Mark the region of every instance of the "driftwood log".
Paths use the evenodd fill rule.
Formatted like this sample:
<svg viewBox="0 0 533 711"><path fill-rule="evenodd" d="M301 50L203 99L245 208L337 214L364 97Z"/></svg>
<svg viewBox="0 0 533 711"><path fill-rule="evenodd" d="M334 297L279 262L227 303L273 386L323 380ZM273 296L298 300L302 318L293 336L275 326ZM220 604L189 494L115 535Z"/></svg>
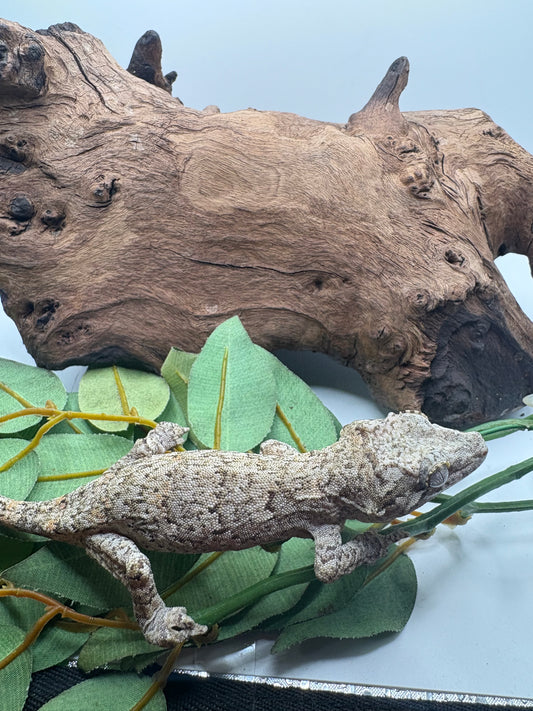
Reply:
<svg viewBox="0 0 533 711"><path fill-rule="evenodd" d="M438 422L461 426L496 417L533 389L533 324L524 316L495 265L494 257L510 251L533 257L533 158L479 109L401 113L397 102L409 76L406 58L395 61L367 105L342 124L325 123L286 113L248 110L225 114L212 106L202 112L185 107L168 93L176 74L162 75L160 43L156 33L147 33L138 43L128 71L118 66L99 41L70 23L35 32L5 20L0 23L0 287L4 308L17 324L27 348L40 365L57 368L76 363L119 363L158 368L172 345L197 352L217 323L238 313L254 340L268 348L316 349L333 355L360 371L379 402L393 409L420 408Z"/></svg>

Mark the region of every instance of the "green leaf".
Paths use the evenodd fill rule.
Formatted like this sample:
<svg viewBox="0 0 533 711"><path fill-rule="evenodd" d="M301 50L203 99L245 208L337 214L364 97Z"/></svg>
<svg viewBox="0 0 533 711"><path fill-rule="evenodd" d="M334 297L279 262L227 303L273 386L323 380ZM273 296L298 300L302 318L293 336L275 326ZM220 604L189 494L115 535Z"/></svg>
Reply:
<svg viewBox="0 0 533 711"><path fill-rule="evenodd" d="M271 365L265 352L255 346L247 334L238 317L233 317L220 325L209 337L191 369L188 393L188 418L195 435L206 447L226 450L245 451L251 449L264 439L271 427L276 405L276 387Z"/></svg>
<svg viewBox="0 0 533 711"><path fill-rule="evenodd" d="M191 369L198 355L172 348L164 362L161 368L161 374L165 379L169 385L172 392L185 414L187 413L187 393L189 382Z"/></svg>
<svg viewBox="0 0 533 711"><path fill-rule="evenodd" d="M186 607L190 614L194 616L194 612L225 599L237 592L269 576L272 571L277 560L277 555L265 551L259 547L239 551L227 551L196 577L164 601L169 605L182 605ZM206 554L199 559L199 564L211 554Z"/></svg>
<svg viewBox="0 0 533 711"><path fill-rule="evenodd" d="M58 542L52 542L37 551L28 558L5 571L4 576L17 586L40 591L88 605L98 610L105 610L114 607L130 605L130 597L125 587L102 568L98 563L87 556L83 549Z"/></svg>
<svg viewBox="0 0 533 711"><path fill-rule="evenodd" d="M34 543L25 539L21 540L18 535L13 536L9 535L14 529L0 528L0 571L1 571L17 563L30 555L34 549ZM4 536L4 533L9 534Z"/></svg>
<svg viewBox="0 0 533 711"><path fill-rule="evenodd" d="M60 628L54 620L46 626L32 646L33 658L33 673L60 664L74 655L87 640L91 634L85 630L77 630L74 626L72 631ZM44 615L44 608L41 604L41 611Z"/></svg>
<svg viewBox="0 0 533 711"><path fill-rule="evenodd" d="M317 449L321 449L337 441L338 437L338 431L336 425L336 419L304 381L291 371L269 352L260 349L269 361L275 376L277 392L277 401L276 414L270 431L267 438L281 441L293 446L301 451Z"/></svg>
<svg viewBox="0 0 533 711"><path fill-rule="evenodd" d="M28 495L34 486L40 471L40 463L37 454L32 451L27 454L22 460L18 461L7 470L0 473L0 494L15 500L24 500ZM0 439L0 464L4 463L20 452L28 444L26 440L12 438L14 439Z"/></svg>
<svg viewBox="0 0 533 711"><path fill-rule="evenodd" d="M238 635L254 628L267 619L280 614L293 607L300 599L307 587L307 582L285 588L265 596L248 608L228 620L222 625L217 639L221 640ZM277 563L271 574L282 573L312 563L314 559L314 543L308 539L293 538L282 545Z"/></svg>
<svg viewBox="0 0 533 711"><path fill-rule="evenodd" d="M359 535L370 529L372 526L372 524L361 522L354 519L345 521L344 529L350 533L350 537L353 537L353 535Z"/></svg>
<svg viewBox="0 0 533 711"><path fill-rule="evenodd" d="M51 542L34 553L28 558L5 571L5 577L18 586L40 591L88 605L96 610L106 610L115 607L131 607L130 595L125 587L80 548L59 542ZM191 555L178 555L170 553L151 552L149 556L157 585L161 590L182 577L199 557Z"/></svg>
<svg viewBox="0 0 533 711"><path fill-rule="evenodd" d="M28 649L18 656L6 667L0 671L0 711L22 711L27 697L32 671L32 652ZM0 625L0 659L4 658L24 641L25 633L15 625Z"/></svg>
<svg viewBox="0 0 533 711"><path fill-rule="evenodd" d="M402 555L382 573L360 589L346 606L336 612L288 626L280 635L272 649L273 653L284 650L305 640L319 637L348 638L362 638L374 636L380 633L401 631L409 619L415 602L417 587L416 576L413 564L407 556Z"/></svg>
<svg viewBox="0 0 533 711"><path fill-rule="evenodd" d="M187 419L183 410L175 396L171 393L167 405L164 411L156 418L158 422L173 422L187 427Z"/></svg>
<svg viewBox="0 0 533 711"><path fill-rule="evenodd" d="M14 625L27 632L42 615L44 611L43 604L33 599L27 598L18 598L14 596L3 596L0 600L0 625Z"/></svg>
<svg viewBox="0 0 533 711"><path fill-rule="evenodd" d="M170 390L168 385L164 379L154 374L120 367L89 369L80 380L78 397L81 410L85 412L110 414L115 415L129 415L132 407L136 408L140 416L153 420L161 415L168 403ZM127 430L128 422L119 422L91 420L92 424L98 429L108 432L119 432ZM120 383L124 389L125 400L121 399Z"/></svg>
<svg viewBox="0 0 533 711"><path fill-rule="evenodd" d="M150 644L145 640L141 632L127 629L116 629L101 627L93 632L81 651L78 658L78 665L85 672L90 672L97 668L123 659L153 652L157 652L159 657L162 652L161 648Z"/></svg>
<svg viewBox="0 0 533 711"><path fill-rule="evenodd" d="M117 435L94 433L90 435L84 434L52 434L44 436L36 451L40 462L41 476L59 476L71 473L95 471L108 468L123 456L129 452L132 446L132 442ZM95 479L97 475L56 481L38 481L27 499L34 501L51 499L73 490Z"/></svg>
<svg viewBox="0 0 533 711"><path fill-rule="evenodd" d="M0 359L0 416L21 410L25 406L12 395L7 393L1 386L5 385L34 407L45 407L47 400L52 400L57 407L62 410L67 399L67 393L61 381L53 372L43 369L5 359ZM16 418L0 424L0 434L8 434L22 431L39 423L42 417L35 415Z"/></svg>
<svg viewBox="0 0 533 711"><path fill-rule="evenodd" d="M59 664L73 655L89 636L86 631L69 632L56 626L56 622L59 618L55 617L53 621L49 622L31 647L33 659L32 671L35 672ZM45 613L45 606L38 601L28 598L18 598L13 596L0 598L0 625L14 625L21 629L25 634L30 631L39 618Z"/></svg>
<svg viewBox="0 0 533 711"><path fill-rule="evenodd" d="M56 696L41 707L40 711L104 711L129 711L150 688L152 681L150 677L140 677L135 674L117 674L113 673L95 677L82 682ZM144 707L145 711L166 711L167 706L163 692L159 689L155 695Z"/></svg>
<svg viewBox="0 0 533 711"><path fill-rule="evenodd" d="M274 628L279 629L288 625L309 620L333 613L345 607L362 587L368 574L368 567L361 566L333 583L327 584L316 581L311 584L295 610L283 617Z"/></svg>

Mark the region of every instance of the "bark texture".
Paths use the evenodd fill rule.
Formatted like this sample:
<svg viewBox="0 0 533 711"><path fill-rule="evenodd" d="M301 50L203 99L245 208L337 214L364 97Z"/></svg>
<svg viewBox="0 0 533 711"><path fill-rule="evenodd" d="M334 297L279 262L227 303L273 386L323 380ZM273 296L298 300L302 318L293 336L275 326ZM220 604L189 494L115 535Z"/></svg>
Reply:
<svg viewBox="0 0 533 711"><path fill-rule="evenodd" d="M437 422L461 427L495 417L533 390L533 327L515 301L494 263L495 256L511 251L533 257L533 158L478 109L400 113L398 101L408 77L408 60L396 59L367 105L344 124L325 123L286 113L247 110L223 114L215 106L199 111L185 107L168 93L175 74L161 74L159 38L149 31L138 43L128 72L117 65L99 41L70 23L35 32L4 20L0 24L0 288L6 312L15 320L27 347L40 365L57 368L76 363L119 363L157 368L172 345L197 352L216 324L238 313L255 341L268 348L314 349L331 354L360 371L379 402L393 409L421 409Z"/></svg>

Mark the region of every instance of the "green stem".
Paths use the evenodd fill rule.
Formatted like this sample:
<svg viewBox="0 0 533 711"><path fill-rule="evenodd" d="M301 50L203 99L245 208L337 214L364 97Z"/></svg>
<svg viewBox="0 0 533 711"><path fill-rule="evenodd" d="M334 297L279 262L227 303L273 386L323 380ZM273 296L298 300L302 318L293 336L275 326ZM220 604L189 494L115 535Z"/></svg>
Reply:
<svg viewBox="0 0 533 711"><path fill-rule="evenodd" d="M252 585L224 600L209 607L196 611L191 612L196 622L210 626L220 622L261 599L265 596L284 588L316 581L313 564L296 569L273 575ZM395 547L392 553L372 567L364 584L365 585L386 570L415 540L409 540L400 545Z"/></svg>
<svg viewBox="0 0 533 711"><path fill-rule="evenodd" d="M519 479L533 470L533 457L486 478L462 491L454 496L450 496L428 513L422 514L415 519L388 527L379 532L385 535L401 529L411 536L422 535L431 531L440 523L455 513L460 510L464 513L467 506L483 495L512 481ZM443 495L438 495L438 500L443 501Z"/></svg>
<svg viewBox="0 0 533 711"><path fill-rule="evenodd" d="M213 605L191 613L198 624L212 625L220 622L225 618L252 604L264 596L284 588L299 584L308 583L315 580L314 567L310 565L301 568L273 575L252 585L222 601Z"/></svg>
<svg viewBox="0 0 533 711"><path fill-rule="evenodd" d="M499 502L472 502L464 507L461 511L468 516L474 513L492 513L515 512L527 511L533 509L533 499L531 500L519 500ZM453 498L448 494L440 494L432 500L432 503L443 503Z"/></svg>
<svg viewBox="0 0 533 711"><path fill-rule="evenodd" d="M472 428L466 431L478 431L487 441L505 436L514 432L522 430L533 430L533 414L527 417L488 422Z"/></svg>

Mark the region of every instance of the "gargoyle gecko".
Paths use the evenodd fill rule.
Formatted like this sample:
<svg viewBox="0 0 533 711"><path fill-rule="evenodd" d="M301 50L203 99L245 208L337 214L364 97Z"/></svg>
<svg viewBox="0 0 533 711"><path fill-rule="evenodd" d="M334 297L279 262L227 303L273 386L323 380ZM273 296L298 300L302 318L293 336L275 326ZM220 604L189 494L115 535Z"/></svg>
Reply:
<svg viewBox="0 0 533 711"><path fill-rule="evenodd" d="M156 589L149 560L138 548L183 553L242 549L294 537L313 537L315 544L315 572L318 579L330 583L364 563L373 562L384 555L391 542L405 536L399 530L397 538L368 531L343 545L340 531L347 518L367 522L389 522L408 513L475 470L486 456L487 448L479 433L463 433L432 424L422 413L389 414L384 420L356 421L343 427L337 442L321 450L302 453L274 439L262 443L259 454L208 450L175 452L168 450L184 442L188 429L172 423L161 423L98 479L70 493L49 501L27 502L0 497L0 524L80 546L130 590L135 616L146 639L155 645L172 646L208 631L206 627L195 622L184 607L167 607Z"/></svg>

